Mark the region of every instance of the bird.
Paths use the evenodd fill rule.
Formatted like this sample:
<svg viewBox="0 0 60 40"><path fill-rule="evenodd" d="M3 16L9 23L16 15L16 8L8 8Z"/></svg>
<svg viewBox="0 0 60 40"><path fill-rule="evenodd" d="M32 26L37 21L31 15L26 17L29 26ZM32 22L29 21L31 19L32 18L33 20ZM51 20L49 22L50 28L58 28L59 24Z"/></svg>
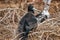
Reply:
<svg viewBox="0 0 60 40"><path fill-rule="evenodd" d="M18 31L20 33L24 32L22 35L23 38L20 40L27 40L29 32L36 28L37 26L37 22L36 17L32 14L34 14L34 9L32 8L34 8L32 4L29 4L28 7L28 11L22 18L19 22Z"/></svg>
<svg viewBox="0 0 60 40"><path fill-rule="evenodd" d="M37 20L40 24L41 23L47 19L50 18L50 14L48 10L49 10L49 4L45 4L44 9L40 12L38 12L40 13L36 15ZM40 10L34 9L38 11Z"/></svg>

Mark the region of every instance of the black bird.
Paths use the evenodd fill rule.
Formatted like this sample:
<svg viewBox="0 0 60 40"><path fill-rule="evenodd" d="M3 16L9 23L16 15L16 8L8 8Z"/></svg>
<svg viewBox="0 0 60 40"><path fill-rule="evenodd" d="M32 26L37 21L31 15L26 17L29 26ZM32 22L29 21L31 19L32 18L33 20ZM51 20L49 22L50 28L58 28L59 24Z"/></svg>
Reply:
<svg viewBox="0 0 60 40"><path fill-rule="evenodd" d="M21 35L24 35L21 37L24 37L20 40L27 40L29 32L36 28L37 26L37 21L34 15L33 14L34 12L32 4L29 4L28 9L28 13L26 13L26 14L21 20L19 23L18 32L20 33L25 32Z"/></svg>

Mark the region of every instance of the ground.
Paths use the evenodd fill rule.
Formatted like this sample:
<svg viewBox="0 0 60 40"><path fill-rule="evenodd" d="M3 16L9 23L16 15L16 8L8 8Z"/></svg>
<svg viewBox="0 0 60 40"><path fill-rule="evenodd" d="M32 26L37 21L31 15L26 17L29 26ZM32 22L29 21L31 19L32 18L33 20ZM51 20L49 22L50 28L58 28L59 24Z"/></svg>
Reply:
<svg viewBox="0 0 60 40"><path fill-rule="evenodd" d="M18 40L18 38L16 38L20 35L18 34L17 33L18 24L20 20L20 19L24 16L27 11L27 3L30 3L32 1L30 0L28 1L30 2L27 2L23 0L15 0L17 1L13 0L8 0L6 3L6 0L1 0L0 3L0 40ZM60 0L52 0L51 4L50 5L49 12L51 16L51 17L52 18L48 19L47 20L40 24L38 24L37 29L31 32L30 32L28 36L29 36L28 39L29 40L60 40ZM35 1L33 5L34 5L35 9L36 7L37 9L42 11L43 9L44 3L40 0L39 1Z"/></svg>

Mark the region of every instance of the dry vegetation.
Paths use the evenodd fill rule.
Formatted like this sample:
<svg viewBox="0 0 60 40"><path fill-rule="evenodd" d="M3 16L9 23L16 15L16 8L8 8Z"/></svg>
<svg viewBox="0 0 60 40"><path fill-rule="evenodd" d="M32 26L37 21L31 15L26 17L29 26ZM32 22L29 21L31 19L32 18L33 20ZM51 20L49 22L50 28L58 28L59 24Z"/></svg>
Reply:
<svg viewBox="0 0 60 40"><path fill-rule="evenodd" d="M0 40L18 40L18 38L17 38L20 35L15 33L17 33L17 27L18 27L19 20L24 16L27 11L26 10L27 9L27 4L29 2L23 1L21 2L21 0L16 0L16 1L15 0L8 0L8 1L6 1L4 0L2 1L2 0L0 1ZM59 0L52 0L52 2L50 6L50 9L49 11L51 15L51 18L46 20L47 20L40 24L38 24L37 29L29 33L29 35L28 35L29 37L28 37L28 40L60 40L60 1ZM34 4L35 7L40 10L43 10L43 6L45 6L43 5L44 3L41 1L41 2L37 1ZM31 0L30 1L31 1ZM29 3L30 3L30 2Z"/></svg>

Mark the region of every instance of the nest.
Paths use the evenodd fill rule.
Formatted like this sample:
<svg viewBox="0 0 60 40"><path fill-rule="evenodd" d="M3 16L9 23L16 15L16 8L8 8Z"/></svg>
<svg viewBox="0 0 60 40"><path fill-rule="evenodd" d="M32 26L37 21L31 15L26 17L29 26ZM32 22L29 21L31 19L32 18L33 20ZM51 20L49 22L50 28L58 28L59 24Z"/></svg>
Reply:
<svg viewBox="0 0 60 40"><path fill-rule="evenodd" d="M29 40L60 40L59 37L60 39L60 17L55 18L49 19L48 19L42 23L38 25L37 29L35 29L35 31L30 33L29 36Z"/></svg>
<svg viewBox="0 0 60 40"><path fill-rule="evenodd" d="M49 11L51 15L51 18L46 20L47 21L42 22L44 23L38 24L38 25L36 29L33 30L35 31L30 32L28 36L28 40L60 40L60 16L59 18L60 14L60 10L59 12L60 8L60 2L56 2L52 2L50 6L50 10ZM26 11L26 9L25 11L26 7L23 5L21 5L22 9L19 8L18 9L16 5L16 9L14 5L14 8L9 8L10 6L7 8L0 9L0 40L17 40L19 38L16 38L20 35L15 33L18 31L16 31L18 26L18 24L21 18L25 15ZM43 3L39 4L41 3L37 3L33 5L36 6L37 9L42 10L43 8L44 3L43 5ZM23 1L22 4L25 4ZM25 9L23 10L24 7ZM56 3L56 5L54 4ZM5 3L4 2L4 4L5 4ZM9 5L9 4L8 3L8 5ZM20 4L19 3L19 5L20 5ZM26 4L26 6L27 6L27 5ZM4 5L4 7L5 7L5 6Z"/></svg>
<svg viewBox="0 0 60 40"><path fill-rule="evenodd" d="M13 35L12 37L13 33L10 29L9 29L5 27L5 25L0 24L0 40L7 40L12 39Z"/></svg>

